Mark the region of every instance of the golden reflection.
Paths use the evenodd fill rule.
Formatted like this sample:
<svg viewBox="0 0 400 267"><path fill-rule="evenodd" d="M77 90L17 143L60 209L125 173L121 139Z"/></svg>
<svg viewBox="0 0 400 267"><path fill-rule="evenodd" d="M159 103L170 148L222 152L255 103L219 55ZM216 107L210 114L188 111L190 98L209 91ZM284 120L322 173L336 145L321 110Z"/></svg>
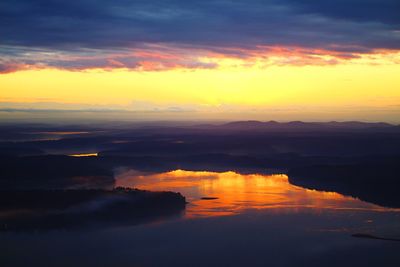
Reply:
<svg viewBox="0 0 400 267"><path fill-rule="evenodd" d="M77 157L87 157L94 156L98 156L98 153L83 153L79 154L71 154L68 156Z"/></svg>
<svg viewBox="0 0 400 267"><path fill-rule="evenodd" d="M222 173L202 171L191 171L177 170L163 173L153 174L146 174L130 170L116 176L116 186L131 187L148 190L159 191L173 191L182 193L190 203L187 207L186 212L186 217L218 216L236 214L249 209L269 209L273 208L278 211L288 210L295 211L301 208L324 209L354 209L377 210L387 210L372 204L366 203L354 198L344 196L334 192L323 192L314 190L310 190L290 184L288 180L288 176L282 174L272 175L250 174L243 175L231 171ZM217 198L215 199L201 199L203 198Z"/></svg>

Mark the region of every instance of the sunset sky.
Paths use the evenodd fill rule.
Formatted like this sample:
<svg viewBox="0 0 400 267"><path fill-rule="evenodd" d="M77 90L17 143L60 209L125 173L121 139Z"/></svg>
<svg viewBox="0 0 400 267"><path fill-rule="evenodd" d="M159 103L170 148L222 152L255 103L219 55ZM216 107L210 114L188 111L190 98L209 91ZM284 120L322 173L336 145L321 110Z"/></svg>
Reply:
<svg viewBox="0 0 400 267"><path fill-rule="evenodd" d="M188 1L118 0L112 1L96 0L68 1L46 0L6 0L0 2L0 119L63 116L73 110L71 117L81 117L80 113L90 116L104 116L94 114L115 112L108 117L139 119L175 119L180 120L205 119L350 120L400 122L400 0L338 0L332 1L308 0L255 0L239 1L217 0Z"/></svg>

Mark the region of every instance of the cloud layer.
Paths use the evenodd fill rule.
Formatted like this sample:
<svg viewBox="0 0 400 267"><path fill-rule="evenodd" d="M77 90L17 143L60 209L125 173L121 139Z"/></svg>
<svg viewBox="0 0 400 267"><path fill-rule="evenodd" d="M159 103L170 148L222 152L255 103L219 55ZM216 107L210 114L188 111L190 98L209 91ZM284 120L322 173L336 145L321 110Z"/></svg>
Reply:
<svg viewBox="0 0 400 267"><path fill-rule="evenodd" d="M212 56L220 56L246 58L263 53L267 56L278 48L301 51L307 56L317 53L343 59L380 50L400 50L400 0L340 0L330 1L308 0L254 0L240 1L218 0L185 1L171 0L116 0L112 1L98 0L64 1L56 0L5 0L0 3L0 72L9 72L26 68L55 67L75 70L93 68L122 68L152 70L158 70L174 68L214 68L217 64L203 59Z"/></svg>

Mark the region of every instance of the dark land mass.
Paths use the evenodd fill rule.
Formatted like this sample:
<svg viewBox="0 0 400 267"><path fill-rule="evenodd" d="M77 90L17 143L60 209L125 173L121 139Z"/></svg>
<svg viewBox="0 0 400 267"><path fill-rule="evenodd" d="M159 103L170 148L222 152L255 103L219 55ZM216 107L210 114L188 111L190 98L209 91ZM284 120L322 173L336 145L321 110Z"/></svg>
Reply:
<svg viewBox="0 0 400 267"><path fill-rule="evenodd" d="M364 201L377 204L381 206L390 207L400 207L400 196L398 187L400 178L400 167L399 163L400 158L389 160L383 162L374 162L345 165L318 165L294 168L288 172L290 183L301 187L325 191L332 191L351 196L356 197Z"/></svg>
<svg viewBox="0 0 400 267"><path fill-rule="evenodd" d="M311 123L299 122L280 123L273 122L244 121L215 125L208 124L198 125L180 125L156 124L137 125L118 123L111 125L12 125L0 126L4 131L0 133L0 185L2 190L30 190L91 189L95 188L110 189L114 186L114 173L119 169L131 169L151 173L163 172L177 169L209 171L235 171L239 173L289 173L290 182L304 187L327 191L335 191L384 206L393 207L400 207L400 202L395 193L400 184L398 167L400 162L400 126L383 123L344 122ZM98 153L98 157L72 157L66 155L80 153Z"/></svg>
<svg viewBox="0 0 400 267"><path fill-rule="evenodd" d="M0 196L0 230L5 231L24 231L58 229L62 229L81 228L86 226L131 225L146 222L158 221L171 216L177 216L184 211L186 203L185 199L180 193L166 192L153 192L134 189L117 188L113 190L44 190L22 191L1 191Z"/></svg>
<svg viewBox="0 0 400 267"><path fill-rule="evenodd" d="M362 130L384 130L386 131L393 128L393 125L386 123L379 122L377 123L370 123L354 121L340 122L335 121L327 122L311 122L293 121L285 123L282 123L274 121L261 122L259 121L239 121L235 122L232 122L218 126L221 128L245 131L246 130L254 130L261 131L265 130L272 131L292 131L296 132L307 131L314 131L323 132L328 131L332 132L337 131L354 131L354 132Z"/></svg>
<svg viewBox="0 0 400 267"><path fill-rule="evenodd" d="M0 158L2 166L0 169L0 187L2 190L33 189L46 189L87 188L112 188L114 185L114 179L112 170L105 167L100 164L97 159L86 157L81 158L59 155L44 155L40 156L17 157L13 156L9 157L4 156Z"/></svg>
<svg viewBox="0 0 400 267"><path fill-rule="evenodd" d="M393 241L400 242L400 239L394 238L382 237L368 234L358 233L357 234L353 234L352 236L358 238L374 239L378 240Z"/></svg>

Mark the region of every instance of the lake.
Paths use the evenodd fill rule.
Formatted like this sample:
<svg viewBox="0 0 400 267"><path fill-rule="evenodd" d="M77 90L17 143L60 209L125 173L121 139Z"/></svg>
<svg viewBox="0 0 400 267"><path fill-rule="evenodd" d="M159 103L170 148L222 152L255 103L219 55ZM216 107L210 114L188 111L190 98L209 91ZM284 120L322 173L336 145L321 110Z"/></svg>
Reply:
<svg viewBox="0 0 400 267"><path fill-rule="evenodd" d="M226 172L193 171L177 170L161 173L146 173L133 170L125 170L116 174L116 186L130 187L158 191L175 191L183 194L188 202L185 213L146 224L127 226L122 224L109 227L95 227L88 229L66 229L31 232L0 232L0 266L25 266L34 264L38 266L304 266L400 266L400 242L383 240L353 237L352 234L366 234L393 239L400 238L400 209L385 208L333 192L324 192L306 189L290 184L286 175L240 174L232 171Z"/></svg>

